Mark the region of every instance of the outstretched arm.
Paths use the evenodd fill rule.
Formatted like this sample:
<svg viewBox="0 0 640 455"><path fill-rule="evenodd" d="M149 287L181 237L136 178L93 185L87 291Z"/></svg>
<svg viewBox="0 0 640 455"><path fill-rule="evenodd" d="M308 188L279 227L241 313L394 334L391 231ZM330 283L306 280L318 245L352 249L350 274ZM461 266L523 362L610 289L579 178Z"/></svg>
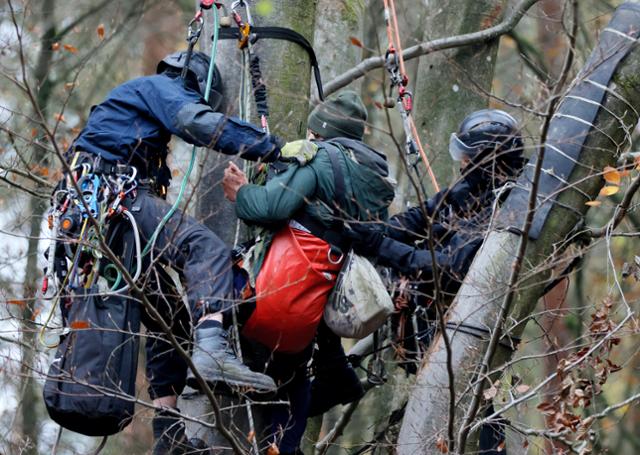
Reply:
<svg viewBox="0 0 640 455"><path fill-rule="evenodd" d="M251 124L234 117L229 117L213 111L208 105L189 103L182 107L176 117L176 134L186 141L197 145L212 148L226 154L233 155L238 154L244 159L255 161L259 160L269 162L277 160L280 155L281 141L275 136L268 134Z"/></svg>
<svg viewBox="0 0 640 455"><path fill-rule="evenodd" d="M214 149L229 155L238 155L247 160L272 162L279 158L281 143L280 139L264 132L255 126L234 117L229 117L213 110L198 93L185 87L180 78L173 79L163 76L149 77L136 89L145 103L148 110L166 130L189 143Z"/></svg>

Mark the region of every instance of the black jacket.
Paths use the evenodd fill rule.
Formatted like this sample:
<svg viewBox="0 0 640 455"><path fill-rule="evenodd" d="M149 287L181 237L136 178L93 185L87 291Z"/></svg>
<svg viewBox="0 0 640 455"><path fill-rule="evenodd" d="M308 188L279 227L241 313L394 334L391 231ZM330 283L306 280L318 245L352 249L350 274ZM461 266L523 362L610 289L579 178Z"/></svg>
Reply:
<svg viewBox="0 0 640 455"><path fill-rule="evenodd" d="M421 282L420 291L429 297L433 297L434 262L427 241L429 234L434 245L434 253L440 279L441 290L449 295L456 293L486 235L491 219L497 195L506 196L507 190L500 192L503 185L517 174L522 165L522 160L518 158L511 176L493 177L492 173L480 168L466 174L452 187L444 189L426 201L422 207L414 207L391 218L378 252L378 262L391 267L400 272L414 277ZM433 223L429 230L427 217L432 218Z"/></svg>

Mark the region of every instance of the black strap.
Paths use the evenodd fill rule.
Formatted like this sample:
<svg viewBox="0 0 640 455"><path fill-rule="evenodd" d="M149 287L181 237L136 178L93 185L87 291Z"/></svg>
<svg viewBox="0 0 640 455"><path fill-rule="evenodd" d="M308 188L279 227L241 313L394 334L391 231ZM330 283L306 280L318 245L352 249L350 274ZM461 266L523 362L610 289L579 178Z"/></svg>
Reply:
<svg viewBox="0 0 640 455"><path fill-rule="evenodd" d="M291 42L296 44L303 48L308 54L313 71L318 92L318 96L321 101L324 101L324 94L322 84L321 75L317 58L313 48L309 42L304 36L293 30L284 27L267 26L263 27L251 27L251 39L255 41L262 38L283 40ZM219 39L231 39L240 40L240 33L237 28L221 28L219 30Z"/></svg>
<svg viewBox="0 0 640 455"><path fill-rule="evenodd" d="M333 199L334 218L331 228L327 228L324 224L316 220L302 210L296 214L295 220L305 227L315 236L321 238L334 247L338 249L342 252L348 251L350 244L343 234L344 226L343 214L346 207L346 187L344 175L342 168L340 164L339 151L333 148L326 147L325 150L329 158L334 177L334 201Z"/></svg>
<svg viewBox="0 0 640 455"><path fill-rule="evenodd" d="M446 323L446 328L452 330L472 336L481 340L486 341L487 339L484 335L491 335L491 331L487 329L464 323L456 323L450 321ZM515 352L522 339L517 337L504 334L499 343L501 346L514 352Z"/></svg>
<svg viewBox="0 0 640 455"><path fill-rule="evenodd" d="M344 176L337 151L328 147L324 149L328 155L334 176L334 205L337 213L339 216L341 210L344 211L347 205L345 196L346 192L346 185ZM344 224L340 216L336 217L335 221L339 222L340 228Z"/></svg>

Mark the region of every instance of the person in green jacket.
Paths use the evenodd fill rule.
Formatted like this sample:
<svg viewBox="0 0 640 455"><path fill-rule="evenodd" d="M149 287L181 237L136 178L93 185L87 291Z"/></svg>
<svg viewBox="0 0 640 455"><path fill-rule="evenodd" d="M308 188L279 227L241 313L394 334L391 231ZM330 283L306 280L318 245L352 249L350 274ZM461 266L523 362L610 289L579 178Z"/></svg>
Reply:
<svg viewBox="0 0 640 455"><path fill-rule="evenodd" d="M358 95L352 91L344 91L336 97L317 106L309 116L307 140L290 143L284 148L300 148L294 155L299 159L278 172L264 185L249 184L245 174L231 162L225 172L223 188L228 199L236 202L236 215L246 223L274 230L288 223L293 229L300 229L324 240L339 254L348 252L350 245L342 231L347 223L385 221L388 216L387 210L394 196L394 181L390 178L386 156L362 142L367 116L366 109ZM303 355L281 356L276 373L282 383L288 383L284 398L290 398L292 408L284 412L274 411L274 427L280 421L282 428L287 428L280 442L280 453L295 453L305 428L307 416L320 414L337 404L350 402L360 398L364 392L357 376L347 360L339 338L321 323L314 353L315 377L310 386L304 371L308 358ZM337 164L342 172L342 180L333 171ZM282 378L285 369L291 374L289 378ZM282 367L288 363L290 368Z"/></svg>

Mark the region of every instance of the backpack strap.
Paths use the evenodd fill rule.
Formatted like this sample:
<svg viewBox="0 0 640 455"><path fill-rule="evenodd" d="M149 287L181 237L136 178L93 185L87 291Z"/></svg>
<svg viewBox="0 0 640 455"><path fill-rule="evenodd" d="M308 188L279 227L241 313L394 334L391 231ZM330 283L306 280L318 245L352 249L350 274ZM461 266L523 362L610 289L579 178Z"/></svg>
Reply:
<svg viewBox="0 0 640 455"><path fill-rule="evenodd" d="M348 252L350 248L350 243L343 234L344 226L344 222L341 215L346 207L347 200L345 196L346 192L346 185L343 171L340 164L339 151L331 147L326 147L325 150L329 158L333 173L334 179L334 195L333 199L334 219L330 228L328 228L319 221L313 218L303 211L298 212L295 217L295 220L307 229L315 236L321 238L332 246L336 253L340 254ZM341 151L341 147L336 147Z"/></svg>
<svg viewBox="0 0 640 455"><path fill-rule="evenodd" d="M340 212L345 210L347 204L345 196L346 192L346 188L344 174L342 169L337 151L331 148L325 148L326 151L330 160L331 165L334 177L334 208L337 213L333 224L340 230L344 228L344 223L339 216Z"/></svg>

